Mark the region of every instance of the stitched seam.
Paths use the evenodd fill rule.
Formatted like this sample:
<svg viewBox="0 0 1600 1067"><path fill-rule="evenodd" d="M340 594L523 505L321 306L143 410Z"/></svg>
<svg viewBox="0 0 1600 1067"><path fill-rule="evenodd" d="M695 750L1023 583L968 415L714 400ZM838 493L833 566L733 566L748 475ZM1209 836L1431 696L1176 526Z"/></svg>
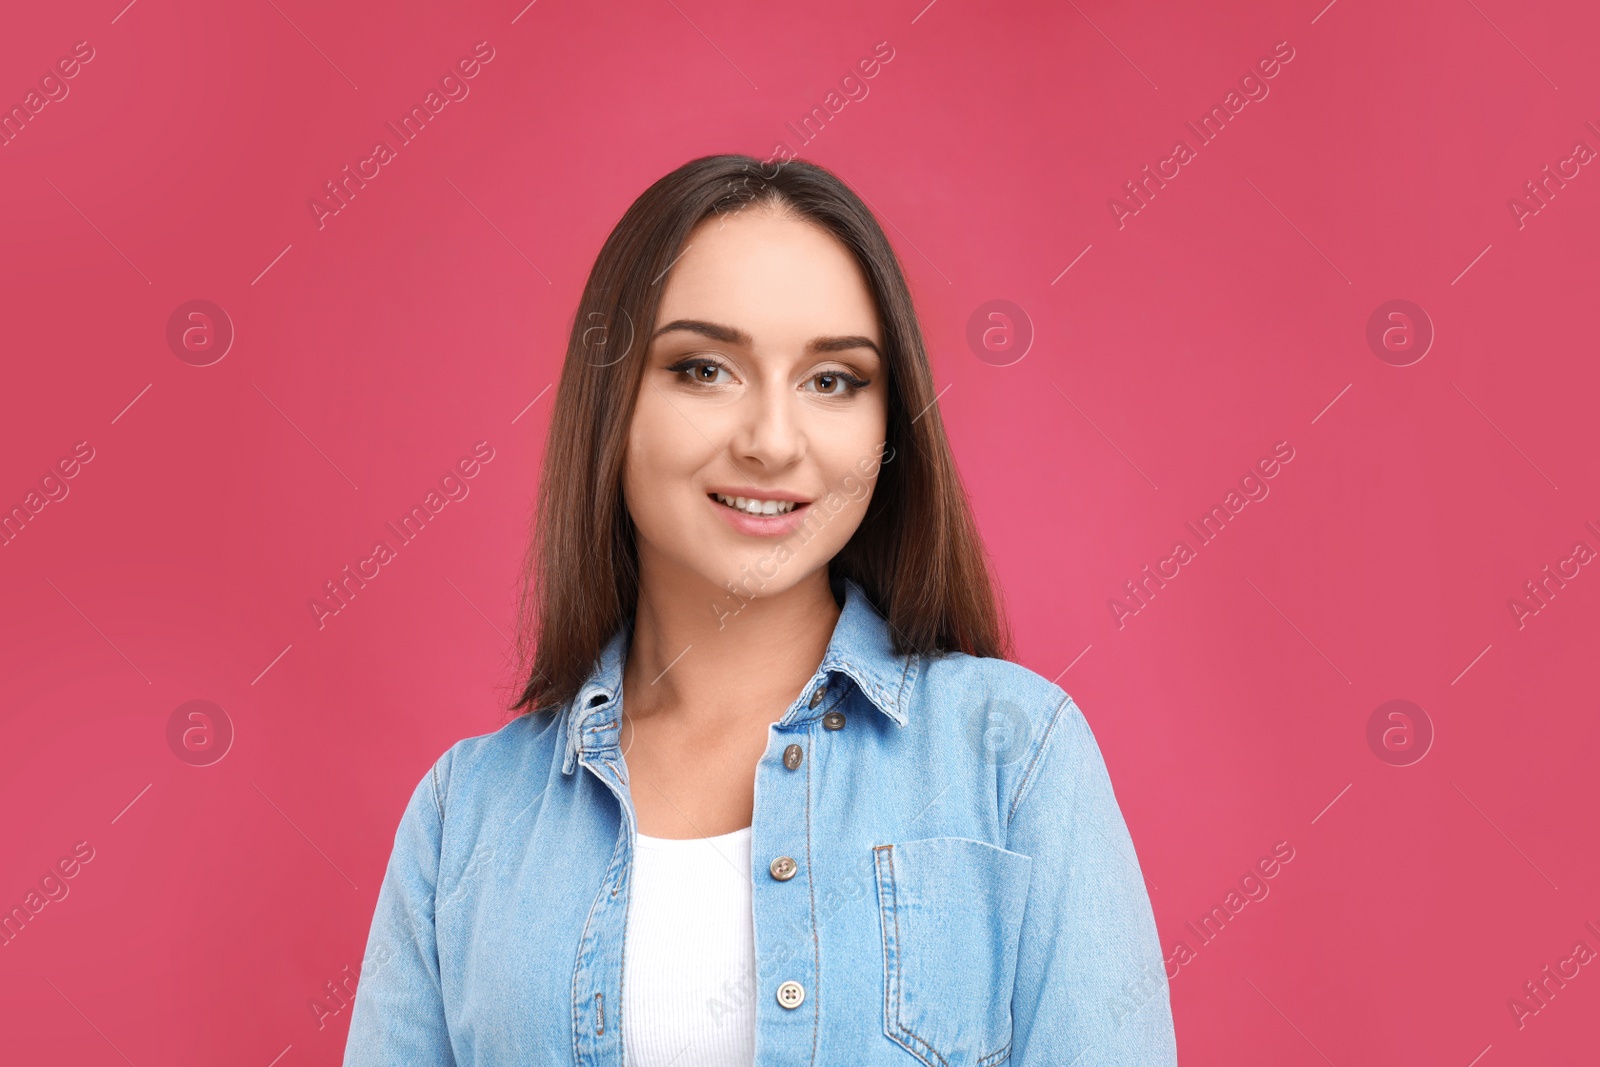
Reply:
<svg viewBox="0 0 1600 1067"><path fill-rule="evenodd" d="M791 725L808 729L821 722L826 715L840 708L847 700L853 686L870 699L870 696L858 680L847 674L844 682L836 688L830 684L827 689L828 695L815 709L807 708L807 715L794 721ZM814 736L808 735L814 744Z"/></svg>
<svg viewBox="0 0 1600 1067"><path fill-rule="evenodd" d="M432 791L441 825L442 827L444 815L442 803L439 792L438 769L438 762L436 762L431 769L430 776L432 784Z"/></svg>
<svg viewBox="0 0 1600 1067"><path fill-rule="evenodd" d="M964 844L977 845L994 852L1021 858L1031 861L1032 857L1025 853L1021 853L983 839L950 834L903 840L896 843L903 847L922 842L960 842Z"/></svg>
<svg viewBox="0 0 1600 1067"><path fill-rule="evenodd" d="M885 995L886 1025L892 1025L894 1031L889 1036L930 1067L946 1067L946 1061L927 1040L905 1026L900 1017L900 1008L903 998L903 944L898 922L898 911L893 859L893 845L874 846L874 854L882 853L888 865L887 882L880 882L880 909L883 905L882 885L887 884L889 888L889 912L893 919L895 938L893 974L894 999L892 1024L889 1018L889 1000L887 979ZM901 1038L907 1038L922 1046L933 1059L929 1059ZM884 930L885 945L886 979L888 972L887 926Z"/></svg>
<svg viewBox="0 0 1600 1067"><path fill-rule="evenodd" d="M894 955L895 999L892 1025L899 1034L920 1044L940 1067L946 1067L947 1061L928 1040L905 1025L900 1018L900 1004L903 998L903 983L902 970L904 951L898 924L898 903L895 883L892 844L874 847L874 853L884 852L888 865L889 909L894 918L896 947ZM977 1067L993 1067L1009 1058L1013 1042L1014 1029L1003 1046L979 1058ZM888 1035L930 1067L935 1067L933 1062L895 1034ZM886 980L885 1004L886 1022L889 1014L889 1000ZM888 952L885 928L885 945L886 975ZM880 907L883 907L883 894L880 887Z"/></svg>
<svg viewBox="0 0 1600 1067"><path fill-rule="evenodd" d="M914 653L906 658L900 686L895 699L895 708L903 718L905 714L902 707L902 702L908 681L912 673L913 665L920 661L920 655Z"/></svg>
<svg viewBox="0 0 1600 1067"><path fill-rule="evenodd" d="M859 678L841 667L839 671L849 683L859 689L865 697L880 707L886 703L890 704L898 711L901 705L901 700L907 684L907 679L911 672L911 661L920 658L914 654L907 658L906 666L903 671L900 687L894 700L891 702L885 690L869 679ZM800 721L797 725L818 721L823 715L838 708L849 695L850 685L845 685L831 702L825 700L818 714ZM833 698L833 689L829 687L829 696Z"/></svg>
<svg viewBox="0 0 1600 1067"><path fill-rule="evenodd" d="M912 1031L897 1019L896 1024L902 1033L924 1046L940 1067L946 1067L946 1059L934 1049L930 1042Z"/></svg>
<svg viewBox="0 0 1600 1067"><path fill-rule="evenodd" d="M1053 713L1038 747L1023 776L1007 814L1007 833L1017 809L1027 791L1031 787L1034 773L1046 753L1051 742L1062 711L1071 701L1070 696L1064 693L1061 701Z"/></svg>
<svg viewBox="0 0 1600 1067"><path fill-rule="evenodd" d="M578 958L573 977L573 1051L575 1064L584 1062L579 1045L579 1037L581 1022L578 994L578 979L583 970L583 959L590 929L592 927L595 911L608 896L603 883L596 897L591 904L579 942ZM615 867L617 851L622 847L622 840L620 836L607 872ZM624 929L624 940L627 933Z"/></svg>
<svg viewBox="0 0 1600 1067"><path fill-rule="evenodd" d="M811 1063L815 1067L820 1039L820 941L817 929L817 917L815 895L815 880L813 873L812 846L811 760L806 760L806 789L805 796L807 881L811 912L811 923L814 947L813 996L813 1042ZM815 750L815 726L808 727L807 738Z"/></svg>
<svg viewBox="0 0 1600 1067"><path fill-rule="evenodd" d="M1012 1043L1009 1039L1006 1044L1000 1049L979 1061L979 1067L991 1067L1009 1058Z"/></svg>
<svg viewBox="0 0 1600 1067"><path fill-rule="evenodd" d="M841 661L835 668L860 689L867 698L880 707L889 701L886 692L867 672L848 661Z"/></svg>
<svg viewBox="0 0 1600 1067"><path fill-rule="evenodd" d="M868 678L864 679L851 674L852 679L862 690L865 695L875 704L881 704L886 702L886 695L873 679Z"/></svg>
<svg viewBox="0 0 1600 1067"><path fill-rule="evenodd" d="M616 1012L618 1019L617 1030L621 1029L621 1016L625 1013L626 997L626 968L627 964L628 912L631 908L632 880L630 876L626 881L622 927L622 945L620 951L618 980L620 989L624 991L618 998ZM626 1044L619 1035L618 1043L619 1056L624 1067L628 1063ZM625 815L622 821L624 833L619 837L618 848L621 851L623 839L630 838L628 821ZM610 896L615 896L615 889ZM636 823L633 830L636 834Z"/></svg>
<svg viewBox="0 0 1600 1067"><path fill-rule="evenodd" d="M873 857L880 909L880 931L884 961L884 994L883 1009L886 1035L900 1044L921 1060L920 1054L905 1044L894 1031L897 1026L897 1015L892 1006L890 989L895 989L895 969L899 956L895 955L895 965L891 965L891 950L889 944L889 926L892 919L898 932L898 924L892 901L893 886L892 879L886 880L884 876L881 855L886 849L892 851L892 845L880 845L873 848Z"/></svg>

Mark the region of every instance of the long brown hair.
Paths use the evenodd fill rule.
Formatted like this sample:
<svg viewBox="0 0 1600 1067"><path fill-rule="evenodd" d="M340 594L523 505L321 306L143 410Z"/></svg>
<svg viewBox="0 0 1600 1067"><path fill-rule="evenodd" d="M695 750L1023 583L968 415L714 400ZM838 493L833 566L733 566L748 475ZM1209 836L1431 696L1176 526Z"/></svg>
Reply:
<svg viewBox="0 0 1600 1067"><path fill-rule="evenodd" d="M607 238L588 277L572 327L549 430L519 609L519 698L510 710L553 710L571 700L589 675L603 646L634 612L637 600L637 551L621 488L626 441L665 276L694 228L704 220L757 203L772 204L828 231L850 251L864 272L881 324L889 375L886 450L869 511L848 543L830 563L830 574L855 580L891 625L897 654L959 651L978 656L1008 657L1010 637L936 405L932 374L907 283L894 251L868 208L837 176L798 158L770 168L749 155L720 155L693 159L655 182L635 200Z"/></svg>

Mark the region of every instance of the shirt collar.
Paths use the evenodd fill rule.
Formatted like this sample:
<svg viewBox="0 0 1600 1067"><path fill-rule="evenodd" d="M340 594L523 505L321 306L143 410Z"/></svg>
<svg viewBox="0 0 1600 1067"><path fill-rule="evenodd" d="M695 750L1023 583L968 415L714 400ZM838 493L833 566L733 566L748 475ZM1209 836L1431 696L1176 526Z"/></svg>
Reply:
<svg viewBox="0 0 1600 1067"><path fill-rule="evenodd" d="M808 716L819 716L832 702L812 708L808 697L820 683L834 689L834 676L842 675L855 683L870 703L899 727L907 722L908 695L922 661L918 654L899 655L894 650L890 625L857 583L845 577L843 608L816 674L779 723L789 724ZM631 630L631 621L620 626L599 654L592 671L567 710L563 774L570 774L586 746L585 739L600 733L614 740L618 726L615 713Z"/></svg>

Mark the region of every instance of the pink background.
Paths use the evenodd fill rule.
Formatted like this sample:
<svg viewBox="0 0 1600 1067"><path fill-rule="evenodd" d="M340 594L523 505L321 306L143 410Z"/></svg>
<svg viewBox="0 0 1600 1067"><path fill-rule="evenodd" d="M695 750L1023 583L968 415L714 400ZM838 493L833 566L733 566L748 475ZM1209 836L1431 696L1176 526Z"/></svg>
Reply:
<svg viewBox="0 0 1600 1067"><path fill-rule="evenodd" d="M1581 540L1600 550L1593 319L1600 173L1586 165L1521 226L1507 201L1583 142L1600 149L1600 17L1589 4L1522 6L1502 0L1189 4L772 3L652 0L602 10L564 0L430 4L106 0L12 11L0 40L0 103L16 104L83 39L95 55L0 153L1 507L19 505L81 440L94 456L0 553L0 907L12 908L82 840L94 855L0 954L0 1059L65 1064L337 1064L349 1009L319 1022L311 1002L360 957L394 828L410 788L447 745L501 723L516 584L554 380L582 277L613 222L648 182L697 154L788 148L834 169L877 209L905 262L925 321L946 422L1007 595L1022 662L1071 691L1097 732L1148 877L1164 946L1191 945L1171 990L1184 1063L1534 1065L1594 1058L1600 965L1587 964L1520 1026L1506 1002L1600 927L1595 683L1600 581L1586 565L1521 626L1507 602ZM469 489L320 630L307 604L481 440L495 451ZM481 40L495 50L469 87L320 230L308 203ZM1178 540L1281 440L1295 451L1269 487L1120 628L1107 603ZM198 368L168 348L168 317L194 298L219 304L237 332L224 359ZM1368 317L1394 298L1422 307L1437 335L1421 361L1394 367L1366 343ZM223 760L193 767L168 747L168 719L194 698L221 705L236 734ZM1420 762L1392 766L1366 740L1373 710L1393 698L1418 704L1436 735ZM1024 359L998 367L968 347L967 320L990 299L1018 304L1035 333ZM1188 929L1282 840L1295 856L1209 945ZM1207 146L1187 129L1282 40L1295 55ZM883 40L894 56L808 145L790 128ZM1198 154L1120 229L1107 202L1182 137Z"/></svg>

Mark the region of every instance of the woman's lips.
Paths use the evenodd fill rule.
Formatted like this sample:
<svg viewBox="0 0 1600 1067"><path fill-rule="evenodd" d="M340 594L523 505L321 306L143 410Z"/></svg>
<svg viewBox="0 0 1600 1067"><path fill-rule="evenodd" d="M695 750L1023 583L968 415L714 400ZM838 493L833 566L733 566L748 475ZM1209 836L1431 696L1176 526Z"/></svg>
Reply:
<svg viewBox="0 0 1600 1067"><path fill-rule="evenodd" d="M706 497L708 505L716 511L729 526L737 532L748 536L767 537L781 537L799 527L805 520L810 504L796 502L794 507L786 513L769 515L753 515L721 502L709 493Z"/></svg>

